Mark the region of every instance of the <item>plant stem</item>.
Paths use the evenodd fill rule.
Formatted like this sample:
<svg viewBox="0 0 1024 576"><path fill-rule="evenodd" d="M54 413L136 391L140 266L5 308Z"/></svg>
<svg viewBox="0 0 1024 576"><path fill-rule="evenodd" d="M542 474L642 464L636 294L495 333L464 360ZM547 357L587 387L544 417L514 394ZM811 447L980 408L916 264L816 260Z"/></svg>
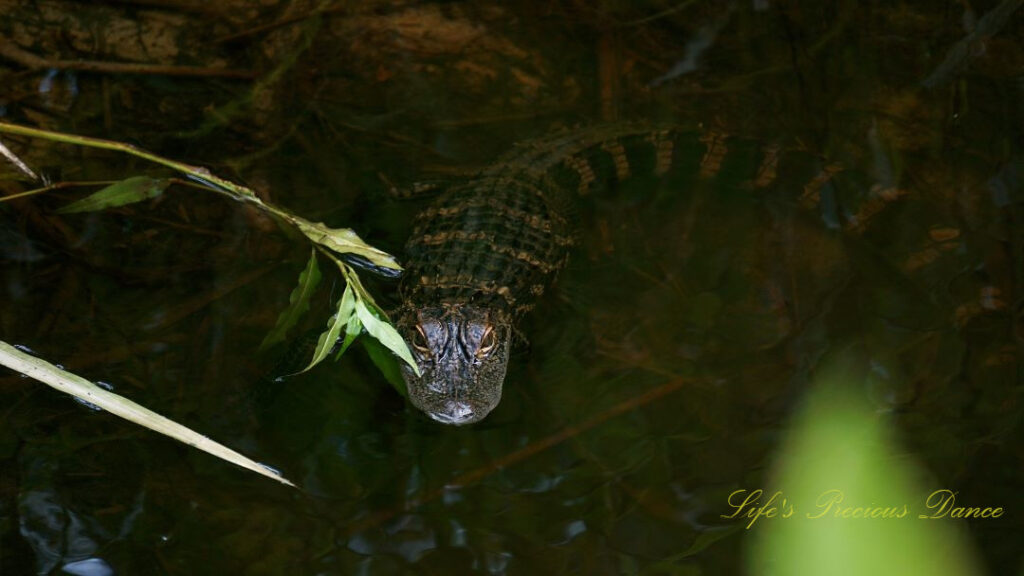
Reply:
<svg viewBox="0 0 1024 576"><path fill-rule="evenodd" d="M254 202L262 204L251 189L212 175L208 169L189 165L162 157L139 148L131 144L28 127L4 122L0 122L0 132L95 148L121 152L153 162L192 176L202 181L214 184L207 189L228 195L236 199Z"/></svg>

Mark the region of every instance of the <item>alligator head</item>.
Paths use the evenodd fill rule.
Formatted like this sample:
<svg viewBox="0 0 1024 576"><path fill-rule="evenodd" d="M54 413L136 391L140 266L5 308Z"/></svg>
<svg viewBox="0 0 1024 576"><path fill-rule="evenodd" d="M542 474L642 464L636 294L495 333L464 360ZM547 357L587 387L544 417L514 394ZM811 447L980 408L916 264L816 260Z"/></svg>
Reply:
<svg viewBox="0 0 1024 576"><path fill-rule="evenodd" d="M415 406L437 421L448 424L463 425L482 420L500 401L509 352L511 336L511 321L503 314L471 304L441 304L406 311L400 318L398 325L417 362L421 375L417 376L406 364L402 368L409 398Z"/></svg>

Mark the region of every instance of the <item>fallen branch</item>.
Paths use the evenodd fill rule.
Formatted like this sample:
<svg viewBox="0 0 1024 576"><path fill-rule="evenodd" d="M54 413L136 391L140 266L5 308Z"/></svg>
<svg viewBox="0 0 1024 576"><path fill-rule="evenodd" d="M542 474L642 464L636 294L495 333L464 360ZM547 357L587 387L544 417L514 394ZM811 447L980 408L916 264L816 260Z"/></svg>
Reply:
<svg viewBox="0 0 1024 576"><path fill-rule="evenodd" d="M0 43L0 57L30 69L37 70L57 69L117 74L152 75L197 77L214 77L240 79L251 79L256 76L254 72L246 70L151 64L130 63L87 60L56 60L46 59L7 43Z"/></svg>

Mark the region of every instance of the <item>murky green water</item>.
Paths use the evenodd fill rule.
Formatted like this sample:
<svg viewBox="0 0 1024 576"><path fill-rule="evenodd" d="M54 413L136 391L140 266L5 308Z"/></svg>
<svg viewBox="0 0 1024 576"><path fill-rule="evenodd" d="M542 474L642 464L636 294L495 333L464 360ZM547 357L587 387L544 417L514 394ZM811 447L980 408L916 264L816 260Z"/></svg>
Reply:
<svg viewBox="0 0 1024 576"><path fill-rule="evenodd" d="M283 2L259 14L224 12L219 19L170 8L136 13L121 5L73 8L65 19L11 1L0 39L51 59L142 62L257 71L263 81L142 74L30 71L14 60L0 63L2 120L135 143L241 181L308 218L356 228L368 242L400 256L412 217L426 200L392 201L385 184L462 178L518 142L582 124L639 120L694 129L692 163L710 165L700 133L731 136L710 184L683 177L639 178L598 194L580 206L580 241L559 281L521 326L501 405L484 423L463 429L437 425L406 405L359 347L252 402L253 390L282 350L258 351L308 257L308 247L253 211L181 185L154 202L88 215L55 215L53 210L84 192L71 188L0 206L4 304L0 306L2 337L278 468L303 489L290 490L83 406L37 383L9 374L0 379L0 574L30 573L123 574L739 574L746 531L721 518L731 491L760 487L788 418L821 363L842 351L862 357L861 389L933 477L935 486L957 490L965 502L1007 507L1004 518L964 523L991 574L1019 570L1021 452L1022 240L1022 18L982 18L1006 3L902 2L613 3L421 4L378 2L332 7L320 18L297 18L309 9ZM160 171L113 154L0 137L53 180L92 181ZM112 32L106 49L91 21L129 23L152 33L148 52ZM321 327L342 280L331 275L305 329ZM752 187L772 149L802 151L777 165L771 187ZM365 278L385 308L398 303L395 282ZM5 195L28 189L6 165L0 187ZM179 34L174 53L150 27Z"/></svg>

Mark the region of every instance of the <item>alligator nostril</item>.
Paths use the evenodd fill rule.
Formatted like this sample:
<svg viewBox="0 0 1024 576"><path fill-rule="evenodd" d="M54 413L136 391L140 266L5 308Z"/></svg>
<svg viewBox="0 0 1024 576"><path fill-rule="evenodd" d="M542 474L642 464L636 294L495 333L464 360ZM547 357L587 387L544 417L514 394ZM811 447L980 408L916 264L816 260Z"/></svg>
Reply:
<svg viewBox="0 0 1024 576"><path fill-rule="evenodd" d="M447 403L442 410L435 412L429 414L432 418L442 423L459 425L473 422L477 420L476 415L472 407L467 403L451 401Z"/></svg>

